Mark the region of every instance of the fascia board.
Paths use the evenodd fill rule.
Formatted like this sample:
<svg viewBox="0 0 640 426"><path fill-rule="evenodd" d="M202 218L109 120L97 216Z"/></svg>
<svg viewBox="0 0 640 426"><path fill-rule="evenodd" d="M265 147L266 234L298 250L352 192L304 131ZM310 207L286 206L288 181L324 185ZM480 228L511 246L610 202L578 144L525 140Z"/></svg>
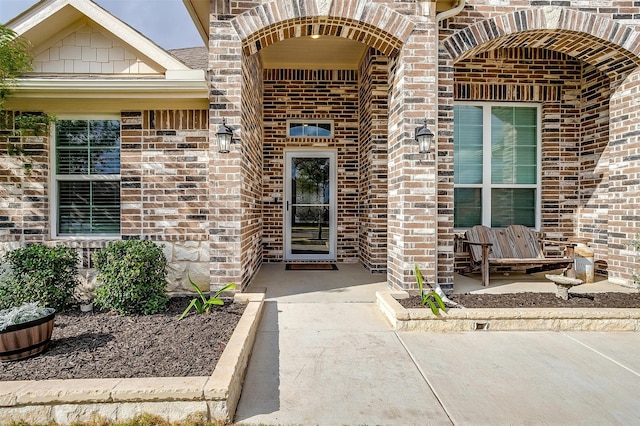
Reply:
<svg viewBox="0 0 640 426"><path fill-rule="evenodd" d="M206 19L198 14L198 12L193 0L183 0L183 3L189 14L205 45L208 44L209 36L209 19L208 12Z"/></svg>
<svg viewBox="0 0 640 426"><path fill-rule="evenodd" d="M52 98L134 98L138 97L155 98L193 98L208 99L208 88L205 79L182 80L151 79L147 80L133 79L125 80L121 79L105 80L71 79L52 79L31 78L19 80L15 87L12 97L21 98L25 97Z"/></svg>

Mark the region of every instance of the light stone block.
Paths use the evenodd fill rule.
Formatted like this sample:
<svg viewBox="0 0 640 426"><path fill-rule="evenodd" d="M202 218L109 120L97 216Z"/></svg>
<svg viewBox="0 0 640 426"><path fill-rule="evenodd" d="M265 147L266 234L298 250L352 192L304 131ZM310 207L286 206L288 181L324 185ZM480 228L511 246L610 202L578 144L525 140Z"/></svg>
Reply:
<svg viewBox="0 0 640 426"><path fill-rule="evenodd" d="M23 422L29 424L40 424L49 423L52 418L52 408L49 406L41 406L37 405L35 406L14 407L4 408L0 408L0 426L6 426L20 422Z"/></svg>
<svg viewBox="0 0 640 426"><path fill-rule="evenodd" d="M75 422L90 422L97 418L101 418L113 421L117 419L118 415L118 404L110 404L63 404L52 406L51 419L59 424L69 424Z"/></svg>
<svg viewBox="0 0 640 426"><path fill-rule="evenodd" d="M32 383L31 381L4 381L0 383L0 407L4 407L9 406L16 405L17 400L16 395L17 392L26 386Z"/></svg>
<svg viewBox="0 0 640 426"><path fill-rule="evenodd" d="M203 388L209 377L161 377L159 378L142 378L122 380L113 390L111 394L113 401L141 401L164 400L190 400L203 398Z"/></svg>
<svg viewBox="0 0 640 426"><path fill-rule="evenodd" d="M116 421L125 421L130 420L141 413L147 413L161 417L171 422L181 421L186 419L190 416L200 416L206 418L208 411L208 407L206 401L163 401L159 402L124 403L118 404L118 408Z"/></svg>
<svg viewBox="0 0 640 426"><path fill-rule="evenodd" d="M199 251L198 247L190 247L185 244L186 246L174 245L174 253L176 261L197 261L199 257Z"/></svg>
<svg viewBox="0 0 640 426"><path fill-rule="evenodd" d="M17 391L16 394L18 404L46 404L54 402L58 402L67 403L108 401L112 390L122 379L78 379L76 380L49 380L33 382Z"/></svg>

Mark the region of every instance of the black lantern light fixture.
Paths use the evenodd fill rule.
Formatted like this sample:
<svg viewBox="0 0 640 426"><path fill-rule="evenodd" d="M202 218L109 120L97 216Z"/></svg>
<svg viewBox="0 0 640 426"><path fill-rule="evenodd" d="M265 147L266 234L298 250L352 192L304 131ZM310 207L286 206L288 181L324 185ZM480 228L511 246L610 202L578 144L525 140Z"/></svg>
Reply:
<svg viewBox="0 0 640 426"><path fill-rule="evenodd" d="M415 139L418 143L419 147L419 152L422 154L428 154L431 149L431 145L434 135L427 127L427 121L428 120L424 119L424 124L420 127L416 127L415 132Z"/></svg>
<svg viewBox="0 0 640 426"><path fill-rule="evenodd" d="M226 120L227 119L223 118L223 123L219 128L216 134L218 144L220 153L228 153L230 150L230 145L233 139L233 129L226 124Z"/></svg>

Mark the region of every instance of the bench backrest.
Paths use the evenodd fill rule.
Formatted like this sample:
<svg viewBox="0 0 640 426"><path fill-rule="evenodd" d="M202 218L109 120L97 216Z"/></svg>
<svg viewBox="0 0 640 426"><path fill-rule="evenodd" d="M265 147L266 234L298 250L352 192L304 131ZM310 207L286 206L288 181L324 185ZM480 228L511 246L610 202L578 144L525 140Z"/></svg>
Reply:
<svg viewBox="0 0 640 426"><path fill-rule="evenodd" d="M465 239L472 242L492 243L489 254L489 258L500 259L521 259L544 258L544 254L538 240L537 233L525 226L521 225L511 225L505 229L495 229L480 225L477 225L466 231L465 235ZM482 251L482 247L478 245L469 245L471 256L475 262L481 261Z"/></svg>

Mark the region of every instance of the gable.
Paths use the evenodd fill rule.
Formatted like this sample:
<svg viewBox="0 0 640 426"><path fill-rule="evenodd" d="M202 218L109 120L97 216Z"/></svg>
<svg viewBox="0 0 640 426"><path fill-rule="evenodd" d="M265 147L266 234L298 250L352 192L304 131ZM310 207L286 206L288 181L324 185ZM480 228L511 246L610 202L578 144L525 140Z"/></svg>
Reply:
<svg viewBox="0 0 640 426"><path fill-rule="evenodd" d="M45 46L35 46L33 52L33 73L52 74L106 74L129 75L164 75L164 69L141 55L118 39L101 28L86 21L82 21L58 33Z"/></svg>
<svg viewBox="0 0 640 426"><path fill-rule="evenodd" d="M143 35L109 13L91 0L42 0L5 25L30 41L33 47L32 54L37 61L41 71L36 72L93 73L92 68L101 74L164 74L166 70L185 71L189 68ZM50 68L56 71L43 71Z"/></svg>

